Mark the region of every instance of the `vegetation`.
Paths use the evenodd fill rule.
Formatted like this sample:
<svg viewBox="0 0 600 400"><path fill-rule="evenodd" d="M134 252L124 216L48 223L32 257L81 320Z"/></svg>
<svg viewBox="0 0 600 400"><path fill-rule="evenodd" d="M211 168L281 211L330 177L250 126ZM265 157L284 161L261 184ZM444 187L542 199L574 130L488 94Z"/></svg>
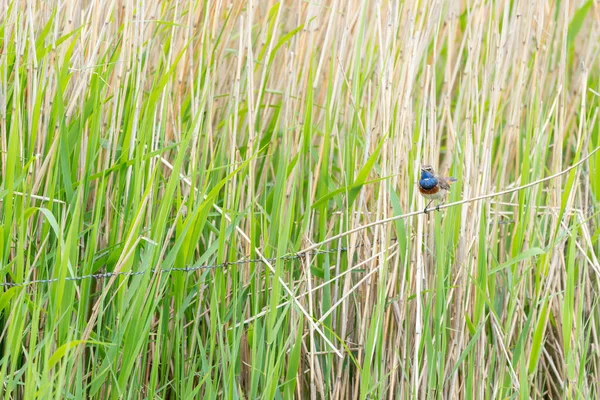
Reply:
<svg viewBox="0 0 600 400"><path fill-rule="evenodd" d="M600 145L598 110L600 102L600 9L594 1L401 2L375 1L104 1L22 2L4 0L0 9L0 369L3 399L207 398L332 398L600 398L600 240L600 151L567 173L522 190L347 232L361 226L425 208L416 186L421 162L459 179L447 200L453 202L524 185L562 171L586 157ZM315 245L341 233L339 238L323 245Z"/></svg>

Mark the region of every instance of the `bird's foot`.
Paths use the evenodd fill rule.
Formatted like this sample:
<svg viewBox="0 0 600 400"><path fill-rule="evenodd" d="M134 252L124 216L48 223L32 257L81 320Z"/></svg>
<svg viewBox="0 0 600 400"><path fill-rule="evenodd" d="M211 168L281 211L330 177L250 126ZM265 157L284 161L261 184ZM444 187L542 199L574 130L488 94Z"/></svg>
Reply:
<svg viewBox="0 0 600 400"><path fill-rule="evenodd" d="M424 210L424 213L427 215L430 210L428 210L429 205L431 204L433 200L431 200L426 206Z"/></svg>

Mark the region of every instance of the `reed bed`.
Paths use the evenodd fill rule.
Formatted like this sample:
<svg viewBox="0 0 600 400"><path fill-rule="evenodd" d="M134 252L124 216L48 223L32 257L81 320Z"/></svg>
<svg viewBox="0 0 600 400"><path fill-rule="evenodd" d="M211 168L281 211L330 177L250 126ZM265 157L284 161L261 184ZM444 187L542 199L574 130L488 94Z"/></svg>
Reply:
<svg viewBox="0 0 600 400"><path fill-rule="evenodd" d="M0 382L4 399L206 398L213 399L586 398L600 398L600 263L600 151L598 111L600 96L600 6L595 1L273 1L88 1L36 2L0 0ZM582 162L557 178L505 194L379 223L426 207L415 186L422 162L459 179L448 198L449 203L524 186Z"/></svg>

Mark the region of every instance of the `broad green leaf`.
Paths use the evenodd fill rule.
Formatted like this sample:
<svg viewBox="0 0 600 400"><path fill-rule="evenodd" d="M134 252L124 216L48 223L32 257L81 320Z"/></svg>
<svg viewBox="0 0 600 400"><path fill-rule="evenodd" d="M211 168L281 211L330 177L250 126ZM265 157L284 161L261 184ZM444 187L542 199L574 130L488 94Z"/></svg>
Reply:
<svg viewBox="0 0 600 400"><path fill-rule="evenodd" d="M494 274L502 270L515 264L530 258L546 253L546 251L542 249L537 247L533 247L528 249L516 256L505 262L501 264L497 267L489 271L487 275L489 276Z"/></svg>
<svg viewBox="0 0 600 400"><path fill-rule="evenodd" d="M568 28L567 39L567 47L570 48L573 44L575 39L580 31L582 26L593 3L593 0L588 0L585 4L576 11L570 23Z"/></svg>
<svg viewBox="0 0 600 400"><path fill-rule="evenodd" d="M51 370L67 353L71 349L79 345L85 344L89 344L109 346L111 345L110 343L102 342L87 340L75 340L66 343L58 348L52 355L48 360L48 366Z"/></svg>

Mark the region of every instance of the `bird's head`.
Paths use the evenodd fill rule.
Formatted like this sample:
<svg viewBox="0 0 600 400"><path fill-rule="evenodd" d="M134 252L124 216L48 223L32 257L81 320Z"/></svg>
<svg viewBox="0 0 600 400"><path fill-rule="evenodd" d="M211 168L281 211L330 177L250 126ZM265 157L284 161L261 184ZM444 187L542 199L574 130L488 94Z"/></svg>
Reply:
<svg viewBox="0 0 600 400"><path fill-rule="evenodd" d="M429 165L423 164L425 165L421 165L421 170L422 172L426 172L433 173L433 169L431 165Z"/></svg>
<svg viewBox="0 0 600 400"><path fill-rule="evenodd" d="M434 171L431 165L423 164L420 169L421 169L421 179L430 178L434 176Z"/></svg>

